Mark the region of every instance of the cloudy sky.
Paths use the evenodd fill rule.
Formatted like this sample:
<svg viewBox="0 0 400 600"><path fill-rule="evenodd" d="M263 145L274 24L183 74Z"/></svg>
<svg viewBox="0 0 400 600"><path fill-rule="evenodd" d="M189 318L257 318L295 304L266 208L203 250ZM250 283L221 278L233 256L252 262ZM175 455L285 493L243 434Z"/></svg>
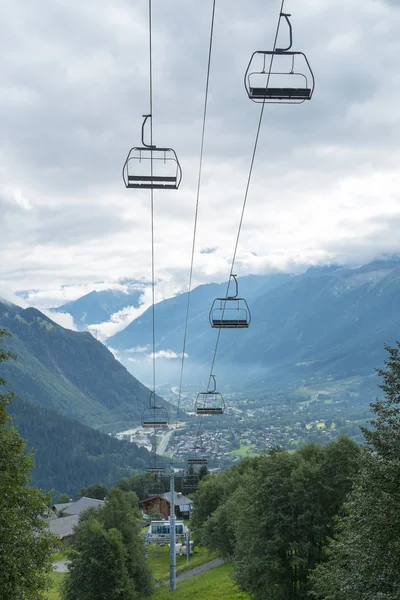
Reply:
<svg viewBox="0 0 400 600"><path fill-rule="evenodd" d="M115 0L108 2L68 0L16 0L2 3L0 46L1 81L0 192L1 227L0 295L12 299L17 291L30 290L29 303L39 307L56 306L94 289L119 288L121 279L149 280L150 271L150 192L124 189L120 171L129 148L140 143L141 115L148 111L148 59L147 0ZM385 253L400 252L400 106L400 6L397 0L286 0L285 10L293 15L294 49L306 52L317 79L314 99L301 105L266 106L237 260L237 274L263 273L275 268L291 271L309 264L334 262L359 263ZM214 44L195 264L195 283L227 280L260 109L246 97L242 78L253 50L271 49L281 0L217 0ZM183 178L180 190L155 192L156 267L159 298L186 288L192 235L212 0L153 0L154 118L154 143L175 148L182 164ZM286 31L282 24L282 45Z"/></svg>

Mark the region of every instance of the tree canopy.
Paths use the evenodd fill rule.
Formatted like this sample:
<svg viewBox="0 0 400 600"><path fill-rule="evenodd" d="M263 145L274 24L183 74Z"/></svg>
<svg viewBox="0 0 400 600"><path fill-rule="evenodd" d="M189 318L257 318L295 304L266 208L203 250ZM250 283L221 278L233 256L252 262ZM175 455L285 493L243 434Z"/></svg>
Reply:
<svg viewBox="0 0 400 600"><path fill-rule="evenodd" d="M363 428L368 450L363 460L361 471L346 505L346 513L337 522L334 538L331 542L327 551L328 562L318 566L311 578L315 597L326 600L398 600L400 587L400 522L399 511L400 489L400 362L399 343L396 348L387 347L389 356L385 363L386 368L377 370L382 379L381 388L385 396L376 400L371 406L373 414L369 428Z"/></svg>
<svg viewBox="0 0 400 600"><path fill-rule="evenodd" d="M230 470L217 475L209 475L201 483L195 498L193 521L196 539L212 550L217 550L232 560L234 578L242 590L261 600L303 600L309 596L309 574L319 562L325 560L324 545L327 536L332 535L334 518L340 511L359 466L360 447L345 436L325 447L308 444L292 454L275 447L268 455L244 460Z"/></svg>
<svg viewBox="0 0 400 600"><path fill-rule="evenodd" d="M81 514L74 538L74 548L70 553L69 573L64 580L62 594L64 600L136 600L151 595L153 587L151 572L145 558L144 540L138 524L138 502L136 494L124 492L114 487L107 494L104 505L98 508L91 508Z"/></svg>
<svg viewBox="0 0 400 600"><path fill-rule="evenodd" d="M30 472L33 466L32 456L25 453L25 443L15 428L11 426L11 420L7 412L8 405L16 397L10 392L0 393L0 562L0 598L16 600L29 600L42 597L41 593L48 585L48 574L52 566L51 555L55 545L55 538L50 533L44 518L47 514L50 497L30 485ZM0 362L13 358L12 354L0 348ZM0 329L0 343L4 342L7 332ZM4 386L6 382L0 377L0 385Z"/></svg>

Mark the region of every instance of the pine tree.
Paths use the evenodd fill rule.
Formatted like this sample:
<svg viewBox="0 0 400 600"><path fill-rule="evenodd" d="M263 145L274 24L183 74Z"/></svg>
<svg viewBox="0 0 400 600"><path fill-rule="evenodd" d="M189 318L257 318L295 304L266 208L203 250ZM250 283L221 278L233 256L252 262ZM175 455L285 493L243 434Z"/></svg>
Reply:
<svg viewBox="0 0 400 600"><path fill-rule="evenodd" d="M400 346L397 342L397 348L386 346L389 356L385 363L386 369L377 369L384 382L380 386L384 393L384 398L379 398L370 406L374 415L370 422L371 428L362 428L367 444L367 451L363 459L362 469L346 505L347 514L337 521L335 536L328 549L328 562L318 567L312 577L314 595L325 600L398 600L400 596L400 518L399 513L400 483Z"/></svg>
<svg viewBox="0 0 400 600"><path fill-rule="evenodd" d="M387 460L395 459L400 457L400 344L398 341L396 348L385 346L389 354L389 358L385 361L386 369L376 369L383 381L379 386L384 393L384 398L378 398L375 402L371 404L371 409L375 416L370 422L373 429L361 428L370 450L379 455L382 459Z"/></svg>

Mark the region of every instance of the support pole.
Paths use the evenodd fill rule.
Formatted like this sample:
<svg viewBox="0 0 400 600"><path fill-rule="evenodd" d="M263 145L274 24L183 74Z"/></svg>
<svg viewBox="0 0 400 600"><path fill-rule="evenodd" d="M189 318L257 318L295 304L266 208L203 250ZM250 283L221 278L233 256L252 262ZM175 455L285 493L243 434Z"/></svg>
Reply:
<svg viewBox="0 0 400 600"><path fill-rule="evenodd" d="M186 537L186 556L187 562L190 562L190 530L191 529L187 528Z"/></svg>
<svg viewBox="0 0 400 600"><path fill-rule="evenodd" d="M174 471L170 475L170 591L176 591L176 542L175 519L175 511L174 496L175 492L174 487Z"/></svg>

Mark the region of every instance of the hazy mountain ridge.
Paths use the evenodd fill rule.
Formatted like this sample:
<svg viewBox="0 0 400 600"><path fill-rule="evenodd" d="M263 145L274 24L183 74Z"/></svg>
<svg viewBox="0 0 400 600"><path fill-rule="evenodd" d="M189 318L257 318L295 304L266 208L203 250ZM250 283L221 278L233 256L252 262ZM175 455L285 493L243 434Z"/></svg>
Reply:
<svg viewBox="0 0 400 600"><path fill-rule="evenodd" d="M376 367L382 365L385 355L384 344L394 344L400 337L400 263L398 257L378 261L357 267L336 266L311 268L304 273L279 279L272 275L265 288L260 287L246 295L246 277L240 280L240 294L248 299L252 315L251 327L247 330L222 330L218 352L217 369L233 371L231 375L241 377L253 370L256 376L267 381L272 378L284 382L289 379L332 375L336 378L358 375L371 375ZM192 292L187 344L188 357L186 365L189 370L193 364L208 364L215 342L216 330L212 330L207 319L212 299L226 289L226 283L220 286L200 286ZM183 294L156 304L156 338L158 351L167 349L181 353L187 296ZM132 322L126 329L109 339L108 343L122 353L143 346L150 335L151 314L147 310L142 316Z"/></svg>
<svg viewBox="0 0 400 600"><path fill-rule="evenodd" d="M139 307L140 303L140 299L143 293L144 285L140 285L137 289L133 289L128 292L120 290L111 290L93 291L75 300L51 309L53 312L68 313L71 315L78 330L85 330L87 326L104 322L109 321L112 315L128 307Z"/></svg>
<svg viewBox="0 0 400 600"><path fill-rule="evenodd" d="M205 347L215 339L215 330L210 329L209 314L213 300L218 297L225 297L227 292L227 282L219 284L204 284L193 289L191 293L189 320L188 352L191 353L191 347ZM187 301L187 292L156 304L155 308L156 324L156 339L157 349L171 349L178 353L182 351L183 338ZM150 308L124 329L107 340L107 344L118 350L127 350L138 346L142 347L149 343L152 314ZM277 273L265 276L256 276L252 275L239 279L239 296L244 297L250 302L261 294L277 286L291 278L291 274Z"/></svg>

